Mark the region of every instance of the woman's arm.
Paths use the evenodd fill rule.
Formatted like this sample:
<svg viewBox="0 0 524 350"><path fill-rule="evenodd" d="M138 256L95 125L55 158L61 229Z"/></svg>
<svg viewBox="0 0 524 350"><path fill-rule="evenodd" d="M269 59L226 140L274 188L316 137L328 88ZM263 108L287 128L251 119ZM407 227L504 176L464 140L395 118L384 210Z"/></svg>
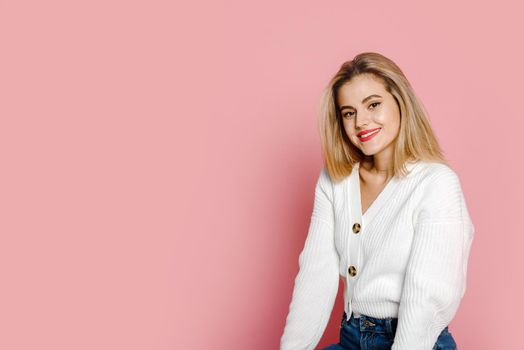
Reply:
<svg viewBox="0 0 524 350"><path fill-rule="evenodd" d="M474 227L470 219L458 177L452 169L446 166L438 169L434 177L425 189L421 205L416 211L414 236L404 282L402 295L399 308L399 320L392 350L431 350L441 332L451 321L456 313L466 288L466 276L469 253L474 233Z"/></svg>
<svg viewBox="0 0 524 350"><path fill-rule="evenodd" d="M280 350L299 350L314 349L320 340L329 320L338 290L339 278L339 257L335 247L334 238L334 214L332 202L333 198L333 192L331 183L327 170L323 168L318 179L315 190L314 206L304 247L299 257L299 271L294 282L294 288L283 334L280 341Z"/></svg>

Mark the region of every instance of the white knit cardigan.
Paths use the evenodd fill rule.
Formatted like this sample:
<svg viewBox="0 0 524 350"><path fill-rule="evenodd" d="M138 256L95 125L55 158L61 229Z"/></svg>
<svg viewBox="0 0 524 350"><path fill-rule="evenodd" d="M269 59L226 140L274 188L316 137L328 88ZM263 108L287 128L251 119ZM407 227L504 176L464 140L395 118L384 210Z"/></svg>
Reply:
<svg viewBox="0 0 524 350"><path fill-rule="evenodd" d="M359 163L354 166L351 174L336 184L331 180L324 166L316 183L314 204L309 228L303 249L299 257L299 270L294 281L294 287L284 330L280 343L280 350L299 350L314 349L320 341L329 320L338 290L340 276L344 282L344 309L349 320L352 312L379 318L399 317L392 350L431 350L441 332L452 320L465 293L468 260L475 229L470 218L458 176L449 166L439 163L420 161L406 164L410 174L405 178L393 177L363 215L361 211ZM348 266L353 266L356 272L352 277L348 271Z"/></svg>

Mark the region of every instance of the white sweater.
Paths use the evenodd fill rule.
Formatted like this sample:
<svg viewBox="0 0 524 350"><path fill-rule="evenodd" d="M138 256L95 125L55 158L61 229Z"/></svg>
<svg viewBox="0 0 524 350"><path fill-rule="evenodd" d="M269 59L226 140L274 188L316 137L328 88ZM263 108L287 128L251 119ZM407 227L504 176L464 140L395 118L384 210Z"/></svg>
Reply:
<svg viewBox="0 0 524 350"><path fill-rule="evenodd" d="M338 290L339 274L344 282L344 304L348 319L353 312L378 318L399 317L392 350L431 350L441 332L452 320L465 293L468 259L475 229L470 219L458 176L448 165L419 161L406 164L410 174L404 180L394 176L362 216L358 162L351 174L337 184L331 180L325 167L321 170L315 189L314 205L307 237L299 259L299 270L294 282L294 287L284 330L280 343L280 350L297 350L314 349L320 341L329 320ZM347 272L351 264L357 273L353 277Z"/></svg>

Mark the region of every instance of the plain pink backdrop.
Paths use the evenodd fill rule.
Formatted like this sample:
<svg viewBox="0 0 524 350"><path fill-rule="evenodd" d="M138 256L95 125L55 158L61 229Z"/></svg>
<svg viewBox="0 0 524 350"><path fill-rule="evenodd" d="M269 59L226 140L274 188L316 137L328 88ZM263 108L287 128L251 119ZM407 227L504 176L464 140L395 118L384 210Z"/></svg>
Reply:
<svg viewBox="0 0 524 350"><path fill-rule="evenodd" d="M315 116L321 91L342 63L363 51L379 51L399 64L429 111L431 122L452 166L458 171L476 232L470 260L467 290L460 309L450 328L461 350L521 349L524 304L522 212L523 88L522 5L517 1L324 1L209 1L205 2L139 1L0 1L0 349L160 349L278 349L313 204L314 186L322 164ZM342 283L332 317L320 345L337 342L342 306Z"/></svg>

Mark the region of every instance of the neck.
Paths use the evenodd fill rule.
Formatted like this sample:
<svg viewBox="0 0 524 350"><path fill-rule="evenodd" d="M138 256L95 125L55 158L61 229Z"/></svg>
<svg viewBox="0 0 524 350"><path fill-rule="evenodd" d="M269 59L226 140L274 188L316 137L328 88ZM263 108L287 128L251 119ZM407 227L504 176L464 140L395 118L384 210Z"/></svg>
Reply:
<svg viewBox="0 0 524 350"><path fill-rule="evenodd" d="M370 173L381 174L379 175L384 175L389 178L389 177L393 176L394 173L393 162L392 160L385 161L379 160L373 158L362 162L362 166Z"/></svg>

